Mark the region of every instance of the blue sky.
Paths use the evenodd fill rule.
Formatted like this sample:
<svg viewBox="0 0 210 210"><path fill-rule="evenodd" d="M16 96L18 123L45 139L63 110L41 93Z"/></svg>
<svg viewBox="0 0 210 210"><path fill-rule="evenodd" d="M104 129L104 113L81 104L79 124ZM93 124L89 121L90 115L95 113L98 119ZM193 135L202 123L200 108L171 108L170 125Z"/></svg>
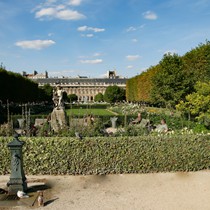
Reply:
<svg viewBox="0 0 210 210"><path fill-rule="evenodd" d="M165 53L170 52L181 55L210 39L210 0L95 0L8 0L6 1L0 1L0 61L9 71L20 72L24 71L31 73L35 70L41 73L47 70L50 77L61 76L65 76L74 77L78 75L92 77L103 77L108 70L116 70L118 75L129 78L137 75L151 66L157 64L162 58Z"/></svg>

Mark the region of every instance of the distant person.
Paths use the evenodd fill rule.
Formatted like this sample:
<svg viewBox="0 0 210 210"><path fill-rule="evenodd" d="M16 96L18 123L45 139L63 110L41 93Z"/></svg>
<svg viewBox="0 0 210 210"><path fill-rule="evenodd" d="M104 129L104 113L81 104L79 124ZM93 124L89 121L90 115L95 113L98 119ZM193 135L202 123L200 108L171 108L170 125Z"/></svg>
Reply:
<svg viewBox="0 0 210 210"><path fill-rule="evenodd" d="M154 130L158 132L163 132L164 133L168 131L168 127L166 123L165 119L161 119L161 124L157 125L156 129Z"/></svg>
<svg viewBox="0 0 210 210"><path fill-rule="evenodd" d="M149 121L147 125L146 125L148 133L149 133L156 129L156 127L157 126L153 125L153 121Z"/></svg>
<svg viewBox="0 0 210 210"><path fill-rule="evenodd" d="M93 115L90 116L91 124L94 124L95 119Z"/></svg>
<svg viewBox="0 0 210 210"><path fill-rule="evenodd" d="M139 124L141 121L142 120L141 113L138 113L138 115L136 119L132 121L131 120L131 124Z"/></svg>
<svg viewBox="0 0 210 210"><path fill-rule="evenodd" d="M36 136L37 134L38 129L37 128L34 124L31 126L30 133L32 136Z"/></svg>
<svg viewBox="0 0 210 210"><path fill-rule="evenodd" d="M85 127L86 126L93 125L95 119L94 119L93 115L87 115L89 116L85 117L84 122Z"/></svg>

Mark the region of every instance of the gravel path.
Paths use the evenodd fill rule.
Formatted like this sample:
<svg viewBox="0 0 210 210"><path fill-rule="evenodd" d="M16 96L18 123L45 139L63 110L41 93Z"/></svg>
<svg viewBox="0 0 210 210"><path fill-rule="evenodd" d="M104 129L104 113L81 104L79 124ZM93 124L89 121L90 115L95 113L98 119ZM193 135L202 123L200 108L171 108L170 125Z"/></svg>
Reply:
<svg viewBox="0 0 210 210"><path fill-rule="evenodd" d="M61 210L130 210L128 209L135 210L210 210L210 171L198 171L200 172L180 173L165 173L143 174L108 175L104 176L27 176L28 182L29 180L28 186L34 186L42 184L45 184L50 188L45 190L45 206L38 209ZM17 209L34 209L38 207L36 203L35 203L34 207L25 206L9 207L5 208L1 206L1 200L0 203L0 210ZM2 189L9 180L9 176L0 176L0 186Z"/></svg>

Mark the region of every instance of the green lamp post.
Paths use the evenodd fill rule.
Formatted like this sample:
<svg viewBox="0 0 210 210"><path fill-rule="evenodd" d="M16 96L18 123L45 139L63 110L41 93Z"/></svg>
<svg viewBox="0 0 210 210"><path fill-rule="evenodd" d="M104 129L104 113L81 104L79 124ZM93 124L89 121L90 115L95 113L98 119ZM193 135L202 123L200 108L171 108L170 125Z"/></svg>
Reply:
<svg viewBox="0 0 210 210"><path fill-rule="evenodd" d="M15 135L13 141L12 141L7 145L9 148L11 152L11 173L9 182L7 183L8 189L8 194L16 194L18 190L19 191L23 191L23 192L27 190L27 186L26 179L23 168L22 148L25 142L18 139L18 135Z"/></svg>

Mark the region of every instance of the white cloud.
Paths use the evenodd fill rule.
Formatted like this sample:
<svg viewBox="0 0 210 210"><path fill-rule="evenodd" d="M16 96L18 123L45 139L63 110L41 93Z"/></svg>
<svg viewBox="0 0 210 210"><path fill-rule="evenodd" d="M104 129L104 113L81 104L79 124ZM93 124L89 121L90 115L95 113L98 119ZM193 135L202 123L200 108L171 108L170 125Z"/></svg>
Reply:
<svg viewBox="0 0 210 210"><path fill-rule="evenodd" d="M35 16L36 18L40 18L44 16L50 16L48 17L52 16L52 17L56 15L57 11L55 8L44 8L40 10L41 11L36 12Z"/></svg>
<svg viewBox="0 0 210 210"><path fill-rule="evenodd" d="M158 53L165 54L176 54L178 51L176 49L166 50L161 49L157 51Z"/></svg>
<svg viewBox="0 0 210 210"><path fill-rule="evenodd" d="M47 0L46 3L47 4L52 4L57 2L57 0Z"/></svg>
<svg viewBox="0 0 210 210"><path fill-rule="evenodd" d="M136 31L138 29L132 26L128 28L127 27L126 32Z"/></svg>
<svg viewBox="0 0 210 210"><path fill-rule="evenodd" d="M66 6L61 4L62 5L59 5L55 8L58 10L62 10L66 8Z"/></svg>
<svg viewBox="0 0 210 210"><path fill-rule="evenodd" d="M84 15L76 11L71 10L67 9L68 10L62 10L58 12L57 13L56 17L59 19L66 20L78 20L86 18Z"/></svg>
<svg viewBox="0 0 210 210"><path fill-rule="evenodd" d="M58 18L56 19L67 20L78 20L86 18L85 15L82 14L77 11L76 11L69 9L61 9L61 5L60 7L54 8L53 7L49 8L43 8L37 12L36 11L35 17L41 19L46 18L51 19Z"/></svg>
<svg viewBox="0 0 210 210"><path fill-rule="evenodd" d="M86 34L86 37L90 38L94 36L93 34Z"/></svg>
<svg viewBox="0 0 210 210"><path fill-rule="evenodd" d="M132 42L136 42L135 43L139 41L136 39L132 39Z"/></svg>
<svg viewBox="0 0 210 210"><path fill-rule="evenodd" d="M50 20L52 19L71 20L78 20L86 18L87 17L83 14L77 11L72 9L72 6L77 6L81 4L82 0L64 0L60 1L56 0L46 0L44 3L40 4L33 10L31 11L35 12L35 18L41 19L42 20L46 19Z"/></svg>
<svg viewBox="0 0 210 210"><path fill-rule="evenodd" d="M82 27L78 27L77 30L80 31L86 31L87 30L87 26L80 26Z"/></svg>
<svg viewBox="0 0 210 210"><path fill-rule="evenodd" d="M166 54L172 55L177 53L177 50L168 50L163 53Z"/></svg>
<svg viewBox="0 0 210 210"><path fill-rule="evenodd" d="M92 31L96 33L99 32L103 32L106 30L103 28L97 28L85 26L80 26L82 27L78 27L77 30L83 32L88 31Z"/></svg>
<svg viewBox="0 0 210 210"><path fill-rule="evenodd" d="M61 77L65 75L65 76L68 75L70 74L68 73L73 73L78 71L75 70L63 70L59 71L50 71L49 74L55 76L61 76Z"/></svg>
<svg viewBox="0 0 210 210"><path fill-rule="evenodd" d="M142 24L142 26L141 24L139 28L142 29L144 28L146 24Z"/></svg>
<svg viewBox="0 0 210 210"><path fill-rule="evenodd" d="M93 34L82 34L81 36L84 37L91 38L95 35Z"/></svg>
<svg viewBox="0 0 210 210"><path fill-rule="evenodd" d="M151 11L147 11L143 13L143 17L146 19L151 20L155 20L159 17L156 15L157 14Z"/></svg>
<svg viewBox="0 0 210 210"><path fill-rule="evenodd" d="M15 45L24 49L32 49L39 50L49 47L54 44L55 44L55 41L51 40L34 40L28 41L29 40L25 41L20 41L15 43Z"/></svg>
<svg viewBox="0 0 210 210"><path fill-rule="evenodd" d="M126 29L126 32L131 32L143 29L145 26L145 24L142 24L142 25L134 27L135 26L131 26Z"/></svg>
<svg viewBox="0 0 210 210"><path fill-rule="evenodd" d="M99 75L99 78L107 78L107 73Z"/></svg>
<svg viewBox="0 0 210 210"><path fill-rule="evenodd" d="M99 64L103 62L103 60L101 59L97 59L93 60L80 60L80 63L87 64Z"/></svg>
<svg viewBox="0 0 210 210"><path fill-rule="evenodd" d="M70 0L69 3L69 5L75 6L79 6L81 4L82 0Z"/></svg>
<svg viewBox="0 0 210 210"><path fill-rule="evenodd" d="M103 55L100 53L94 53L93 56L96 57Z"/></svg>
<svg viewBox="0 0 210 210"><path fill-rule="evenodd" d="M140 58L140 56L138 55L127 55L126 58L128 61L134 61Z"/></svg>
<svg viewBox="0 0 210 210"><path fill-rule="evenodd" d="M48 33L48 36L51 37L55 34L52 33Z"/></svg>
<svg viewBox="0 0 210 210"><path fill-rule="evenodd" d="M132 69L133 67L134 66L131 65L127 66L127 69Z"/></svg>

